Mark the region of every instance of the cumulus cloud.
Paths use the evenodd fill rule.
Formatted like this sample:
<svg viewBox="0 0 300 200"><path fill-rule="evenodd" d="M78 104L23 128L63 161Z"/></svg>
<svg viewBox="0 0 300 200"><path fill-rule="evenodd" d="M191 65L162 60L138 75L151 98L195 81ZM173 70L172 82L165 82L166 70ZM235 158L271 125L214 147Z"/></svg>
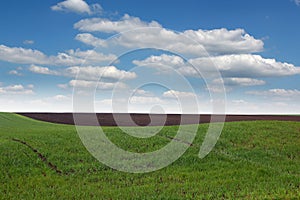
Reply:
<svg viewBox="0 0 300 200"><path fill-rule="evenodd" d="M31 65L29 68L30 71L34 73L42 74L51 75L59 75L59 72L54 70L50 70L49 68L45 67L43 67L35 65Z"/></svg>
<svg viewBox="0 0 300 200"><path fill-rule="evenodd" d="M47 64L48 60L48 57L43 53L37 50L27 49L19 47L9 47L4 45L0 45L0 60L1 60L14 63L31 64L33 63L38 64Z"/></svg>
<svg viewBox="0 0 300 200"><path fill-rule="evenodd" d="M189 62L195 66L199 67L202 70L209 70L212 64L213 63L221 73L224 77L265 77L280 76L284 76L300 74L300 68L295 66L292 64L284 62L279 62L274 59L268 59L264 58L259 55L245 54L241 54L239 55L229 55L219 56L207 58L203 58L191 59Z"/></svg>
<svg viewBox="0 0 300 200"><path fill-rule="evenodd" d="M247 53L251 53L258 52L262 51L264 44L262 40L256 39L252 36L245 32L245 30L243 29L228 30L224 28L219 29L209 30L202 30L200 29L196 31L192 30L188 30L183 33L185 36L191 38L197 42L198 42L204 46L205 50L214 55L219 54Z"/></svg>
<svg viewBox="0 0 300 200"><path fill-rule="evenodd" d="M116 59L116 56L111 54L106 55L100 52L96 52L95 50L91 50L81 51L80 49L76 49L76 50L71 49L63 53L58 53L58 55L49 57L49 62L48 64L54 63L56 65L61 66L63 65L68 66L86 64L84 65L95 64L110 62Z"/></svg>
<svg viewBox="0 0 300 200"><path fill-rule="evenodd" d="M128 103L131 104L153 104L159 104L166 103L160 97L156 96L150 91L142 89L138 89L130 91L129 91L131 95L130 96L128 100ZM126 99L125 102L126 104Z"/></svg>
<svg viewBox="0 0 300 200"><path fill-rule="evenodd" d="M163 93L163 97L170 98L195 98L197 95L191 92L185 92L173 90L169 90Z"/></svg>
<svg viewBox="0 0 300 200"><path fill-rule="evenodd" d="M65 95L56 95L52 97L54 100L59 101L70 100L70 97L69 97Z"/></svg>
<svg viewBox="0 0 300 200"><path fill-rule="evenodd" d="M9 75L22 76L22 73L17 70L12 70L8 72Z"/></svg>
<svg viewBox="0 0 300 200"><path fill-rule="evenodd" d="M95 50L90 50L82 51L79 49L74 50L72 49L65 52L61 52L54 56L47 56L42 52L37 50L27 49L19 47L9 47L4 45L0 45L0 60L1 60L13 63L30 64L45 65L68 66L86 64L98 64L102 62L110 62L115 60L117 56L110 54L106 55L100 52L96 52Z"/></svg>
<svg viewBox="0 0 300 200"><path fill-rule="evenodd" d="M108 19L100 18L84 19L74 24L74 28L75 28L81 31L94 32L117 33L118 33L138 28L151 27L161 27L161 25L155 21L148 23L141 20L137 17L133 17L128 15L129 14L125 14L120 20L116 21L112 21Z"/></svg>
<svg viewBox="0 0 300 200"><path fill-rule="evenodd" d="M87 14L91 15L92 14L100 13L102 12L102 8L100 4L97 4L89 5L83 0L67 0L60 2L50 8L55 11L73 12L81 14Z"/></svg>
<svg viewBox="0 0 300 200"><path fill-rule="evenodd" d="M0 87L0 95L29 95L34 94L33 90L32 89L31 85L30 85L26 87L20 84L16 84L18 85L13 85L3 86L5 87L1 86Z"/></svg>
<svg viewBox="0 0 300 200"><path fill-rule="evenodd" d="M132 93L137 96L141 96L150 97L155 95L152 93L152 92L141 89L135 89L137 90L133 90Z"/></svg>
<svg viewBox="0 0 300 200"><path fill-rule="evenodd" d="M79 88L79 89L86 88L96 88L102 90L111 90L115 88L118 89L123 89L127 87L127 85L123 83L117 83L119 84L109 82L95 81L77 80L72 80L69 82L69 86Z"/></svg>
<svg viewBox="0 0 300 200"><path fill-rule="evenodd" d="M156 56L152 55L143 60L134 60L131 62L137 66L142 66L153 67L158 69L163 72L168 72L170 71L170 67L174 69L181 70L179 69L191 67L192 66L188 66L188 65L184 59L178 56L174 55L160 54L162 55ZM196 73L196 71L193 70L193 73Z"/></svg>
<svg viewBox="0 0 300 200"><path fill-rule="evenodd" d="M266 84L266 82L262 80L255 79L249 78L224 78L222 79L216 79L212 82L217 83L222 83L226 85L227 86L257 86Z"/></svg>
<svg viewBox="0 0 300 200"><path fill-rule="evenodd" d="M81 34L77 34L75 38L77 40L88 45L96 47L102 46L106 46L105 40L101 39L96 37L91 34L87 33L83 33Z"/></svg>
<svg viewBox="0 0 300 200"><path fill-rule="evenodd" d="M300 91L296 89L268 89L270 90L262 91L248 91L247 94L255 95L266 96L284 97L300 97Z"/></svg>
<svg viewBox="0 0 300 200"><path fill-rule="evenodd" d="M75 67L77 66L73 67L67 68L65 72L66 76L70 76L74 77L75 76L79 73L78 78L82 79L91 80L98 80L101 76L101 78L118 80L120 79L124 79L124 80L128 79L132 79L136 78L137 74L133 72L129 72L122 70L117 69L115 66L94 67L90 66L84 67Z"/></svg>
<svg viewBox="0 0 300 200"><path fill-rule="evenodd" d="M117 69L115 66L108 66L98 67L92 66L80 67L76 66L67 68L62 70L52 70L46 67L37 66L35 65L31 65L29 69L31 72L39 74L54 75L58 76L73 77L73 78L77 77L77 79L90 80L97 80L100 78L114 80L121 80L119 79L127 80L136 78L136 73Z"/></svg>
<svg viewBox="0 0 300 200"><path fill-rule="evenodd" d="M139 96L133 96L129 98L129 103L134 104L159 104L163 103L163 99L162 101L159 97L155 97Z"/></svg>
<svg viewBox="0 0 300 200"><path fill-rule="evenodd" d="M66 52L70 55L70 56L80 58L84 60L84 64L91 64L96 63L94 64L105 62L109 62L113 61L117 59L117 56L112 54L108 54L106 55L100 52L94 51L96 50L90 50L82 51L79 49L77 49L75 50L72 49Z"/></svg>
<svg viewBox="0 0 300 200"><path fill-rule="evenodd" d="M268 59L264 58L259 55L246 54L234 55L227 55L211 57L203 57L195 59L191 59L187 62L180 57L179 56L163 54L159 56L151 56L143 60L134 60L132 64L154 67L164 72L168 72L170 69L170 67L179 71L183 75L189 76L200 77L197 69L201 72L213 72L215 68L220 71L221 75L225 77L231 78L232 79L227 79L227 83L239 82L243 82L244 85L248 84L261 85L265 83L259 80L249 79L240 79L242 78L265 77L285 76L294 75L300 74L300 68L295 66L292 64L279 62L274 59Z"/></svg>
<svg viewBox="0 0 300 200"><path fill-rule="evenodd" d="M145 22L136 17L126 15L118 21L112 21L108 19L99 18L85 19L78 22L73 27L81 31L92 32L119 33L127 31L125 34L120 34L109 42L129 48L160 48L187 54L200 56L207 55L207 52L212 55L240 53L253 53L262 51L264 44L262 40L259 40L248 34L242 29L228 30L224 28L211 30L187 30L181 33L165 29L159 23L154 21L150 22ZM102 39L90 35L78 35L76 38L89 45L95 46L100 45L98 46L110 45ZM93 45L91 41L96 42ZM136 29L133 31L130 30Z"/></svg>
<svg viewBox="0 0 300 200"><path fill-rule="evenodd" d="M163 55L155 56L153 55L143 60L133 60L132 63L138 66L143 66L152 67L156 68L160 70L160 72L168 72L171 70L170 67L174 69L188 68L187 67L188 65L181 57L173 55L161 54Z"/></svg>
<svg viewBox="0 0 300 200"><path fill-rule="evenodd" d="M206 85L206 90L213 93L219 93L228 92L232 91L235 87L240 87L259 86L264 85L267 83L263 80L256 79L250 78L241 78L231 77L229 78L221 78L215 79L211 82L207 83L210 85Z"/></svg>

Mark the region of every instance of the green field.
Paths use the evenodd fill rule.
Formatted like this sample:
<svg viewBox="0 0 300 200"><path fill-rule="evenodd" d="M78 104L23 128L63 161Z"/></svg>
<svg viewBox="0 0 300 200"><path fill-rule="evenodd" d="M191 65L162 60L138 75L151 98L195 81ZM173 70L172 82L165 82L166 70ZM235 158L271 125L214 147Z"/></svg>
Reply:
<svg viewBox="0 0 300 200"><path fill-rule="evenodd" d="M222 135L213 151L203 159L198 159L198 152L208 126L207 124L201 124L193 144L182 157L171 165L161 170L144 174L132 174L116 171L100 163L88 153L78 136L74 126L53 124L37 121L13 114L0 113L0 199L217 199L300 199L300 122L265 121L239 122L226 123ZM118 128L108 127L104 129L108 137L121 148L135 152L146 152L158 149L170 142L167 136L172 136L176 133L177 127L164 127L159 134L147 139L137 139L125 134Z"/></svg>

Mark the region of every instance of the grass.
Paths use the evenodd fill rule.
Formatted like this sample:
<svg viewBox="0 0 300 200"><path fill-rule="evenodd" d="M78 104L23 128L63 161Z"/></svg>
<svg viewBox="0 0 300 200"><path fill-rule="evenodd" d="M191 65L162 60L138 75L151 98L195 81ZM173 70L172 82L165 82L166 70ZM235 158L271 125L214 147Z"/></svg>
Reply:
<svg viewBox="0 0 300 200"><path fill-rule="evenodd" d="M222 135L213 151L203 159L198 159L198 152L208 126L207 124L201 124L193 144L180 159L164 169L146 174L132 174L116 171L100 163L90 155L82 144L77 134L74 126L54 124L32 120L15 114L0 113L0 199L217 199L300 199L300 123L296 122L264 121L226 123ZM137 139L122 132L119 128L109 127L104 128L106 135L117 145L124 149L136 152L146 152L158 149L170 142L165 136L174 136L178 127L164 127L158 135L145 139ZM53 170L54 165L60 172ZM26 142L26 145L15 140ZM43 160L39 155L45 156Z"/></svg>

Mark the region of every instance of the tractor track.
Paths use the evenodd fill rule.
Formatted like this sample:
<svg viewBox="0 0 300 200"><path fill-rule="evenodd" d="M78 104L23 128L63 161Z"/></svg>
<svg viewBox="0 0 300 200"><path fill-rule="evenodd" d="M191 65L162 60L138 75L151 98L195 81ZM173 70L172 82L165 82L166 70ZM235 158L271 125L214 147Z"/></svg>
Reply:
<svg viewBox="0 0 300 200"><path fill-rule="evenodd" d="M54 171L58 174L61 175L62 173L62 171L58 169L58 167L49 161L48 160L45 156L36 149L26 142L19 139L13 138L12 141L17 142L26 146L30 149L39 157L41 161L45 163L50 169Z"/></svg>

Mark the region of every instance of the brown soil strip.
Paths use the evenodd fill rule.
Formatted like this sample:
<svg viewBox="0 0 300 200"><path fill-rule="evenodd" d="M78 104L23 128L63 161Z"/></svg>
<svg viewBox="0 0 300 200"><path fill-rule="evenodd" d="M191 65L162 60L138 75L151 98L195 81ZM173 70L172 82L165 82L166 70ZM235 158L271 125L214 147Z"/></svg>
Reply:
<svg viewBox="0 0 300 200"><path fill-rule="evenodd" d="M32 150L41 160L43 162L47 164L50 168L51 169L57 173L58 174L62 174L62 171L57 168L57 166L48 161L46 157L40 153L37 149L34 148L30 145L24 141L14 138L12 140L16 142L20 143L26 146Z"/></svg>
<svg viewBox="0 0 300 200"><path fill-rule="evenodd" d="M75 113L75 119L81 118L79 123L78 120L75 120L77 125L90 126L149 126L170 126L184 124L209 123L212 117L214 116L215 122L219 122L225 115L211 115L207 114L195 115L165 114L139 114L133 113L129 114L115 113ZM18 114L38 120L55 123L65 124L69 124L74 125L73 113L18 113ZM266 120L289 121L300 121L300 116L276 115L226 115L225 122L242 121Z"/></svg>

